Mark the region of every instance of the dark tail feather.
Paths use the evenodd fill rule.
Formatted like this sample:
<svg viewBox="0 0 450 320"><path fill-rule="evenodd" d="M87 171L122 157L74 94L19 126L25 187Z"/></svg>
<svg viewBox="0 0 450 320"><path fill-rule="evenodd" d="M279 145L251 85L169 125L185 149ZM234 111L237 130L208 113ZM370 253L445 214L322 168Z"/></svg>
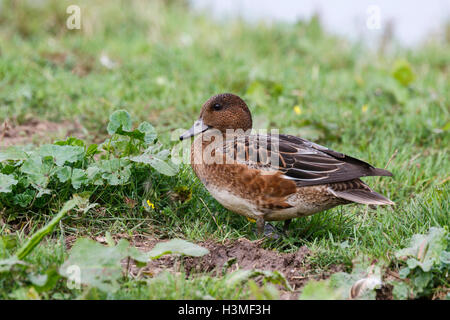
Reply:
<svg viewBox="0 0 450 320"><path fill-rule="evenodd" d="M393 175L390 171L383 169L377 168L373 168L372 171L374 174L374 176L393 176Z"/></svg>
<svg viewBox="0 0 450 320"><path fill-rule="evenodd" d="M363 204L376 205L395 205L392 201L380 194L372 190L360 189L354 189L342 191L337 191L329 189L335 196L340 198L354 202Z"/></svg>

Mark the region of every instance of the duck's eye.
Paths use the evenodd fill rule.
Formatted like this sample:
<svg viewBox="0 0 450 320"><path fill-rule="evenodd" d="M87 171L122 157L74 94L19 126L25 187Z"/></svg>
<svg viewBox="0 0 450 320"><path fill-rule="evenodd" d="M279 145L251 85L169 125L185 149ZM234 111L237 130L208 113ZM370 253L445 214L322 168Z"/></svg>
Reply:
<svg viewBox="0 0 450 320"><path fill-rule="evenodd" d="M222 105L218 103L217 103L213 105L213 109L216 111L221 110L222 109Z"/></svg>

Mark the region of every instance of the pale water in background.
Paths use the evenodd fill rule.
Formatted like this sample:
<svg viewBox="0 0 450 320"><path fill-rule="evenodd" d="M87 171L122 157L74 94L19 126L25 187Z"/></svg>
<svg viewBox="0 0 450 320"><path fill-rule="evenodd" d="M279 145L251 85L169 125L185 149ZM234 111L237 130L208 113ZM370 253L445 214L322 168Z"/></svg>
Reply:
<svg viewBox="0 0 450 320"><path fill-rule="evenodd" d="M191 0L195 8L211 10L216 17L225 17L237 14L251 21L264 19L268 21L279 20L293 22L299 19L309 19L314 13L319 13L322 23L327 30L354 39L364 39L369 42L379 38L388 25L392 22L394 36L401 44L410 46L418 44L426 40L429 35L438 35L443 33L444 26L450 19L450 0L376 0L372 1L364 0L341 0L337 1L329 0Z"/></svg>

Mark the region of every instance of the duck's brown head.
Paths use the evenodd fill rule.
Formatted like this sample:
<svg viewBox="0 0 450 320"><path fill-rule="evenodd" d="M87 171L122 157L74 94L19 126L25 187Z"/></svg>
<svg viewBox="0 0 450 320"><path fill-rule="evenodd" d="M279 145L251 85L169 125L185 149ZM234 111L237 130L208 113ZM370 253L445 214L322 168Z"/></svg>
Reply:
<svg viewBox="0 0 450 320"><path fill-rule="evenodd" d="M180 136L180 140L186 139L209 129L216 129L224 133L229 129L237 130L240 129L246 131L252 128L252 119L250 111L244 101L236 95L229 93L214 95L204 103L199 118L190 129Z"/></svg>

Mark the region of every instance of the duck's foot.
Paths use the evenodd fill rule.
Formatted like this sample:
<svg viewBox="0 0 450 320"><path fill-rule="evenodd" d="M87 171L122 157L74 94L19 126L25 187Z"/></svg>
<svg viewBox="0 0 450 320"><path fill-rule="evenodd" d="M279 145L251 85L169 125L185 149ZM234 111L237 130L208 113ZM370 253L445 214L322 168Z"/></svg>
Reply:
<svg viewBox="0 0 450 320"><path fill-rule="evenodd" d="M264 229L264 236L270 239L276 240L280 238L280 236L281 236L279 232L274 226L269 223L266 223Z"/></svg>
<svg viewBox="0 0 450 320"><path fill-rule="evenodd" d="M278 230L272 225L270 223L266 223L262 217L261 217L257 219L256 224L257 232L259 237L263 237L262 236L266 237L270 239L275 239L275 240L280 238L280 234Z"/></svg>
<svg viewBox="0 0 450 320"><path fill-rule="evenodd" d="M285 220L283 227L283 232L286 236L288 234L289 226L292 220L293 219L287 219L289 220Z"/></svg>

